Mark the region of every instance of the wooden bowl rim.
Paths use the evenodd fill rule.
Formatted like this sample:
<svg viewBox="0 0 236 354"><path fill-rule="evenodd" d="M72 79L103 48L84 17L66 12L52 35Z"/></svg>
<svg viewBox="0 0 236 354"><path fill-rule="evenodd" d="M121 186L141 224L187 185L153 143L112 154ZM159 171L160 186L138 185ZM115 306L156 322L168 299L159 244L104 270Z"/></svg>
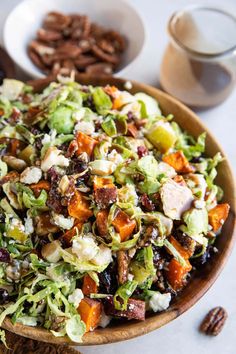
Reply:
<svg viewBox="0 0 236 354"><path fill-rule="evenodd" d="M182 103L173 97L160 90L149 85L137 82L133 80L129 80L132 86L142 92L151 91L154 95L167 100L173 105L176 105L180 110L184 114L195 123L202 132L205 131L207 134L209 142L216 146L218 150L225 158L225 164L229 173L229 178L232 182L233 190L232 189L233 203L231 206L231 216L234 221L229 242L226 245L225 251L219 262L212 272L209 280L195 290L192 297L186 302L181 302L181 293L178 297L180 300L180 306L175 306L175 301L167 311L151 315L143 322L136 322L132 321L115 326L104 328L99 328L92 332L86 333L83 338L83 343L74 343L65 337L56 337L48 330L38 327L31 327L20 324L13 325L8 317L6 318L2 326L3 328L22 336L50 343L76 345L97 345L127 340L150 332L161 327L179 316L193 306L210 288L214 283L224 267L232 250L236 237L236 224L235 220L236 200L236 192L232 170L229 161L220 145L208 129L196 114ZM121 78L107 76L96 78L86 74L76 75L76 81L81 81L93 85L101 85L112 84L123 87L127 80ZM50 76L46 78L27 82L32 85L37 89L44 87L56 79L56 76Z"/></svg>

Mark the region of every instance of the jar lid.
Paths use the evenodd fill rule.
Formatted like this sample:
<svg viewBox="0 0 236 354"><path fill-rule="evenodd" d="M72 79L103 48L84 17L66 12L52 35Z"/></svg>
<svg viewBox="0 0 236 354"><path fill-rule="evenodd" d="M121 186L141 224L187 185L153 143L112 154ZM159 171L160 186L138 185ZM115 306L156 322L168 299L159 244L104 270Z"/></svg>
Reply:
<svg viewBox="0 0 236 354"><path fill-rule="evenodd" d="M175 41L179 45L186 50L194 54L206 56L220 56L236 50L236 18L222 9L209 7L195 6L190 6L174 14L170 20L168 29L171 36Z"/></svg>

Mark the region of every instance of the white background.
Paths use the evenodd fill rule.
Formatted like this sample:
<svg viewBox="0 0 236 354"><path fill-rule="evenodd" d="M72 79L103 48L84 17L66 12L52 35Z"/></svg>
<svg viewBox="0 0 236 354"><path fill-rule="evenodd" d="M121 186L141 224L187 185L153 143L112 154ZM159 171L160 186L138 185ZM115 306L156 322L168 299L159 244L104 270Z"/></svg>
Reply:
<svg viewBox="0 0 236 354"><path fill-rule="evenodd" d="M80 347L83 354L133 354L210 354L236 354L236 343L235 339L236 333L236 250L235 248L227 264L217 281L204 297L191 309L173 322L156 331L141 337L121 343L95 347ZM130 0L142 16L148 30L147 43L145 50L139 59L127 74L127 78L133 79L157 86L158 82L160 62L163 52L168 40L166 32L166 26L168 19L174 11L194 2L193 1L183 0ZM217 138L231 161L235 173L236 170L236 89L229 99L220 106L203 112L198 112L199 115ZM211 338L198 333L198 325L209 309L218 305L224 306L229 314L229 318L222 333L217 337ZM20 0L0 0L0 26L3 26L4 20L10 10L17 4ZM236 15L236 0L205 0L204 4L222 6ZM193 3L203 3L201 0Z"/></svg>

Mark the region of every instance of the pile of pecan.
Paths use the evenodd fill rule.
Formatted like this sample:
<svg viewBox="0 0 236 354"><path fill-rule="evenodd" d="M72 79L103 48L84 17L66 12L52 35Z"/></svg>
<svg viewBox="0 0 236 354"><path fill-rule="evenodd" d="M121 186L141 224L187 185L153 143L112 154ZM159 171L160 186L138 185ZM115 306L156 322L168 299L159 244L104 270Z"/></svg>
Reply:
<svg viewBox="0 0 236 354"><path fill-rule="evenodd" d="M121 61L121 57L126 47L126 42L123 36L117 32L111 29L106 29L101 26L91 22L88 16L76 14L67 15L57 12L49 12L46 16L43 22L42 27L38 30L36 39L30 42L28 48L28 54L34 64L46 74L56 74L69 75L71 71L80 72L85 72L89 74L102 75L106 74L109 75L113 73L119 65Z"/></svg>

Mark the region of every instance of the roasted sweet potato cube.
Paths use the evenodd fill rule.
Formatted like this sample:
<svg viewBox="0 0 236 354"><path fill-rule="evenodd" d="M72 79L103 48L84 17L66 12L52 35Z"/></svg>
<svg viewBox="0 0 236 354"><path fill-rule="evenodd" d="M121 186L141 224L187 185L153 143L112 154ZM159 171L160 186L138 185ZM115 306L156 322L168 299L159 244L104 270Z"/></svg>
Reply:
<svg viewBox="0 0 236 354"><path fill-rule="evenodd" d="M145 301L139 300L138 300L131 298L128 301L128 303L127 310L123 310L123 311L115 309L112 296L109 296L105 299L104 304L104 310L107 315L111 315L111 316L127 318L128 319L145 320Z"/></svg>
<svg viewBox="0 0 236 354"><path fill-rule="evenodd" d="M89 209L90 204L88 200L85 198L84 194L78 191L75 191L75 193L71 199L70 200L68 206L68 211L69 215L77 219L78 219L79 222L83 222L87 221L87 219L93 215L92 210Z"/></svg>
<svg viewBox="0 0 236 354"><path fill-rule="evenodd" d="M64 242L66 246L70 247L72 242L71 241L73 237L77 235L77 232L81 230L83 225L83 222L77 222L71 229L67 231L61 236L62 242Z"/></svg>
<svg viewBox="0 0 236 354"><path fill-rule="evenodd" d="M78 308L78 312L80 315L83 322L85 323L87 332L90 331L94 330L98 325L101 317L102 311L102 304L98 301L87 298L85 298L81 300L81 301Z"/></svg>
<svg viewBox="0 0 236 354"><path fill-rule="evenodd" d="M79 131L76 137L76 138L78 146L77 153L79 155L85 152L86 153L87 153L90 158L93 153L93 151L98 141L89 136Z"/></svg>
<svg viewBox="0 0 236 354"><path fill-rule="evenodd" d="M168 266L168 269L166 273L167 279L172 288L176 291L181 289L183 287L186 277L188 273L192 268L192 267L188 260L185 260L186 264L185 266L181 265L177 260L173 258L170 262Z"/></svg>
<svg viewBox="0 0 236 354"><path fill-rule="evenodd" d="M108 233L108 216L109 212L105 209L98 212L96 218L96 223L99 235L103 237L106 237Z"/></svg>
<svg viewBox="0 0 236 354"><path fill-rule="evenodd" d="M112 222L112 224L117 232L118 232L120 236L121 242L125 241L130 238L136 226L136 224L135 220L131 220L127 214L121 210L119 209L117 209L115 216Z"/></svg>
<svg viewBox="0 0 236 354"><path fill-rule="evenodd" d="M184 259L189 259L192 255L192 251L190 250L186 250L172 235L169 240L170 242L175 248Z"/></svg>
<svg viewBox="0 0 236 354"><path fill-rule="evenodd" d="M107 178L95 176L94 181L94 197L97 204L99 208L103 209L108 207L108 206L116 201L117 197L117 189L115 185L113 183L111 178Z"/></svg>
<svg viewBox="0 0 236 354"><path fill-rule="evenodd" d="M83 282L82 291L84 295L90 295L92 293L97 293L98 289L96 282L87 274L86 274L83 279Z"/></svg>
<svg viewBox="0 0 236 354"><path fill-rule="evenodd" d="M212 209L208 212L209 223L212 227L214 232L218 231L221 228L228 216L230 208L229 204L225 203L223 204L219 204Z"/></svg>
<svg viewBox="0 0 236 354"><path fill-rule="evenodd" d="M172 235L169 240L171 243L179 253L184 259L185 261L185 265L180 264L177 260L173 258L170 262L168 266L168 270L166 272L167 279L171 286L175 291L179 290L183 287L186 277L188 273L192 268L192 267L188 259L192 254L192 252L185 249L182 246Z"/></svg>
<svg viewBox="0 0 236 354"><path fill-rule="evenodd" d="M164 156L162 160L171 166L179 173L187 173L194 172L195 169L194 168L189 162L182 151L178 151Z"/></svg>

